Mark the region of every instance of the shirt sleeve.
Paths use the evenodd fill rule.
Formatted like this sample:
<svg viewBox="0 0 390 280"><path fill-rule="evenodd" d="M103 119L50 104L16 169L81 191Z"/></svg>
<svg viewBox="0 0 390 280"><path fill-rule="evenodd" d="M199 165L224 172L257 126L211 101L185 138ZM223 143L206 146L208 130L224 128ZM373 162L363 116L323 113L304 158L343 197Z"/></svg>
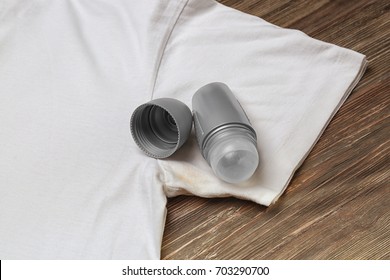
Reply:
<svg viewBox="0 0 390 280"><path fill-rule="evenodd" d="M246 112L258 136L257 142L260 159L259 167L250 180L240 184L228 184L218 179L201 155L194 136L171 158L158 161L164 172L165 184L165 193L169 196L189 194L205 197L220 197L233 196L265 205L275 202L287 187L294 173L304 160L336 112L348 96L361 77L366 66L365 56L356 52L314 39L299 31L290 29L280 28L261 19L230 8L211 0L190 0L182 12L164 49L153 93L153 98L166 97L178 98L190 106L192 95L202 86L211 82L223 82L230 87Z"/></svg>

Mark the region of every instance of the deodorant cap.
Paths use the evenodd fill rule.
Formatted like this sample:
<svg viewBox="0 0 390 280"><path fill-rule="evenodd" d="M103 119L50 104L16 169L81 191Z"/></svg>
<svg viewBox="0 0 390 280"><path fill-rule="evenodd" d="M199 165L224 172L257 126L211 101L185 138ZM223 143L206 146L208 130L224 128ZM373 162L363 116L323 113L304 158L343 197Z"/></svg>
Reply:
<svg viewBox="0 0 390 280"><path fill-rule="evenodd" d="M140 149L145 152L148 156L155 158L165 158L170 156L182 146L189 137L192 126L192 115L190 109L183 103L178 100L170 98L161 98L159 99L155 99L136 108L131 117L130 124L130 128L133 139Z"/></svg>

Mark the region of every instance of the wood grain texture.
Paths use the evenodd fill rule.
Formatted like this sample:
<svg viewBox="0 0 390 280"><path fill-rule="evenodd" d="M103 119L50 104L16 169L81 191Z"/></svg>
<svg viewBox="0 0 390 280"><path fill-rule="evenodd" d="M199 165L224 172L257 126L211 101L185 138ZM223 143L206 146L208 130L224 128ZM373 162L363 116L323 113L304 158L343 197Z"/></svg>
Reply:
<svg viewBox="0 0 390 280"><path fill-rule="evenodd" d="M218 199L205 199L194 197L177 197L168 200L168 213L162 248L162 259L390 259L390 127L389 123L390 107L390 79L389 75L390 57L390 2L386 0L371 1L367 0L299 0L295 1L279 0L222 0L223 4L260 17L279 26L298 29L315 38L364 53L369 61L369 66L363 78L331 122L319 141L294 177L286 191L277 203L268 208L249 202L232 198Z"/></svg>

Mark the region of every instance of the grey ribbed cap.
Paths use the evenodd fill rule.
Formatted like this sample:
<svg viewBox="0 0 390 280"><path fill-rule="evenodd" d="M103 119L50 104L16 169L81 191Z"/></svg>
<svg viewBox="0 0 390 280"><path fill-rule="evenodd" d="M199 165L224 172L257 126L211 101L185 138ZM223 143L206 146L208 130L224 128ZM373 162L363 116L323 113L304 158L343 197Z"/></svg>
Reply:
<svg viewBox="0 0 390 280"><path fill-rule="evenodd" d="M175 99L169 98L162 98L158 99L155 99L136 108L131 117L130 124L130 128L132 136L136 144L149 156L155 158L165 158L170 156L184 144L188 138L192 127L192 115L190 109L183 103Z"/></svg>

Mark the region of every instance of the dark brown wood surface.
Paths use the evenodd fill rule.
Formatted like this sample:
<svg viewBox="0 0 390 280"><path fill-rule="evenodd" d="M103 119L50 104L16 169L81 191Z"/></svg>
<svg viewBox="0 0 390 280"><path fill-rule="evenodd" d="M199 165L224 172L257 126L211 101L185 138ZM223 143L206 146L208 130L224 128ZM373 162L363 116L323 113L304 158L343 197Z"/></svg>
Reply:
<svg viewBox="0 0 390 280"><path fill-rule="evenodd" d="M307 159L295 175L287 190L275 204L267 208L253 203L233 198L217 199L205 199L194 197L180 197L168 199L168 213L162 248L162 259L390 259L390 128L389 124L390 100L390 2L386 0L299 0L295 1L277 0L222 0L223 4L260 17L279 26L298 29L315 38L349 48L365 54L369 61L369 66L363 78L334 118Z"/></svg>

